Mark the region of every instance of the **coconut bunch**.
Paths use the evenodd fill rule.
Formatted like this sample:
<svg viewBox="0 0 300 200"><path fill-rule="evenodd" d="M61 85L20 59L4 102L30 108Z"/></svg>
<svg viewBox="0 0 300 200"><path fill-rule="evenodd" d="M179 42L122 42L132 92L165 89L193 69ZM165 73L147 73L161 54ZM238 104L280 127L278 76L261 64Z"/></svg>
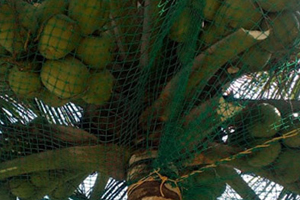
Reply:
<svg viewBox="0 0 300 200"><path fill-rule="evenodd" d="M188 196L192 197L191 199L195 200L198 199L216 199L221 196L224 192L226 188L226 182L224 178L219 175L215 170L219 170L219 166L215 169L208 169L198 174L193 175L188 178L183 184L187 184L183 191L183 197ZM192 185L192 187L189 186Z"/></svg>
<svg viewBox="0 0 300 200"><path fill-rule="evenodd" d="M240 148L243 150L252 149L251 154L247 157L247 161L250 166L257 167L261 168L269 165L273 163L281 152L281 148L282 144L277 140L272 141L272 139L279 136L279 132L282 124L282 118L281 114L278 109L274 106L270 104L264 103L265 104L260 104L254 107L250 107L243 110L233 121L232 125L236 131L228 133L228 137L227 141L228 145ZM267 143L267 145L263 144Z"/></svg>
<svg viewBox="0 0 300 200"><path fill-rule="evenodd" d="M189 6L182 11L175 21L171 28L169 35L171 39L181 43L189 43L189 31L194 25L191 24L192 13L196 12L200 13L199 23L202 23L202 30L198 38L198 46L196 51L200 52L203 51L240 28L248 30L266 31L270 30L270 34L267 39L240 53L234 58L228 61L228 66L237 68L235 73L241 69L246 72L253 72L262 71L271 60L283 54L285 55L290 53L290 50L298 44L299 32L299 17L300 3L295 0L290 1L286 0L207 0L203 1L197 0L190 0ZM179 50L179 58L182 56ZM243 41L239 42L242 46Z"/></svg>
<svg viewBox="0 0 300 200"><path fill-rule="evenodd" d="M6 200L12 200L18 198L26 200L32 200L41 199L47 195L54 200L59 200L68 199L68 197L74 193L77 188L81 183L88 175L88 173L82 172L78 172L63 170L52 170L48 171L41 171L14 177L4 180L0 184L0 195L1 199Z"/></svg>
<svg viewBox="0 0 300 200"><path fill-rule="evenodd" d="M242 128L243 135L238 130L235 134L234 132L228 134L227 144L231 146L240 148L243 150L250 150L252 152L241 158L247 162L249 166L259 169L268 169L272 173L274 178L281 184L294 184L300 179L299 164L298 159L300 143L299 126L299 119L295 117L282 118L279 110L271 104L263 103L246 109L240 113L242 115L235 117L236 125L236 131L239 121L243 121Z"/></svg>
<svg viewBox="0 0 300 200"><path fill-rule="evenodd" d="M11 1L5 1L0 4L0 40L1 78L1 88L0 92L7 94L8 87L14 93L16 97L25 100L35 98L42 100L45 104L55 107L61 106L71 101L80 100L91 104L102 105L110 99L115 79L111 73L106 67L114 60L113 51L115 44L110 33L109 34L103 26L109 21L109 3L105 1L90 0L86 2L75 0L48 0L44 1L40 4L30 4L22 0L15 0Z"/></svg>

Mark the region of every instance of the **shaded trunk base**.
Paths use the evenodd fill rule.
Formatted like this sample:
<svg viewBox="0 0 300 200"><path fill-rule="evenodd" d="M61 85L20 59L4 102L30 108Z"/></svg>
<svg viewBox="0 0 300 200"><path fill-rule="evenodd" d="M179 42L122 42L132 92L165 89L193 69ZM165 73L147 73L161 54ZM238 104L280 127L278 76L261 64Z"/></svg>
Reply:
<svg viewBox="0 0 300 200"><path fill-rule="evenodd" d="M162 184L160 181L156 181L155 180L151 181L146 181L139 184L139 183L134 184L128 188L128 199L131 200L182 200L181 195L178 187L172 187L170 184L166 183Z"/></svg>
<svg viewBox="0 0 300 200"><path fill-rule="evenodd" d="M153 171L152 164L153 160L157 157L157 150L149 150L142 152L137 152L130 157L129 164L129 168L127 174L127 180L132 183L128 189L127 195L129 200L182 200L180 190L176 184L170 181L168 181L168 177L163 176L158 173L160 172L154 173Z"/></svg>

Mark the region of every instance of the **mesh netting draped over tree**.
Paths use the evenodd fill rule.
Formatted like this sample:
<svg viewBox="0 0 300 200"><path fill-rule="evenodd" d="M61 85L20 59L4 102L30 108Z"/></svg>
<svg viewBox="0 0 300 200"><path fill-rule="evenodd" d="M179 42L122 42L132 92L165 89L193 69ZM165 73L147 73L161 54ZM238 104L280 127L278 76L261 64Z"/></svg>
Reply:
<svg viewBox="0 0 300 200"><path fill-rule="evenodd" d="M300 199L300 115L300 72L298 63L300 19L300 1L295 0L41 0L0 0L0 200L39 200L43 199L60 200L94 200L107 199L151 200L274 199Z"/></svg>

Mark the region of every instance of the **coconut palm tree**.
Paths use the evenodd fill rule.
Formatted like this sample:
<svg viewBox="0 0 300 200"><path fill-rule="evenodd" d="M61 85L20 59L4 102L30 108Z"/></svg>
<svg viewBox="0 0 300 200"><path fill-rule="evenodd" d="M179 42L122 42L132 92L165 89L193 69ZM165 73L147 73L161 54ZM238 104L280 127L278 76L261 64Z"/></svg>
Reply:
<svg viewBox="0 0 300 200"><path fill-rule="evenodd" d="M300 167L298 160L300 143L299 134L299 68L298 60L299 26L297 1L280 5L257 0L249 1L167 1L130 1L87 1L87 5L79 1L27 1L4 1L0 5L0 129L1 136L0 199L69 199L75 200L118 199L175 199L296 199L300 193ZM54 10L56 4L61 5Z"/></svg>

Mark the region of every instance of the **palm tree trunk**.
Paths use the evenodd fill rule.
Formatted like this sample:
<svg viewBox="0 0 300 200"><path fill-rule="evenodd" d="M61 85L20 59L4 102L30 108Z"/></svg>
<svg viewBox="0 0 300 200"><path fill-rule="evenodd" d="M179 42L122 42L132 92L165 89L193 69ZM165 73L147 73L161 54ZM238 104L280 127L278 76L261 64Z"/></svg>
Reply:
<svg viewBox="0 0 300 200"><path fill-rule="evenodd" d="M153 151L140 152L133 155L132 156L129 162L129 169L127 175L128 182L132 183L129 187L127 192L129 200L181 200L181 193L179 187L171 182L168 181L168 177L162 176L159 172L153 173L152 162L157 156L157 152L152 150Z"/></svg>
<svg viewBox="0 0 300 200"><path fill-rule="evenodd" d="M170 185L171 184L165 183L163 185L161 181L157 181L151 180L153 181L146 181L140 184L136 185L132 185L132 187L129 187L128 194L128 199L131 200L181 200L181 195L178 188L175 188Z"/></svg>

